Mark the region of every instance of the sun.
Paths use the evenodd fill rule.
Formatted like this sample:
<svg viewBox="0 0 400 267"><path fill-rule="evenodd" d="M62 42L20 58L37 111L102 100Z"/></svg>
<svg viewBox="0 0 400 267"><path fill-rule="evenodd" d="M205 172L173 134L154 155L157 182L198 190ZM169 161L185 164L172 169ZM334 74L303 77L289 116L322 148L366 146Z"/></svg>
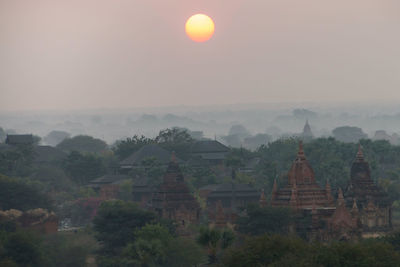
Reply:
<svg viewBox="0 0 400 267"><path fill-rule="evenodd" d="M186 34L187 34L189 38L196 42L204 42L209 40L213 35L215 30L215 26L213 20L208 16L204 14L198 14L191 16L187 21L185 27Z"/></svg>

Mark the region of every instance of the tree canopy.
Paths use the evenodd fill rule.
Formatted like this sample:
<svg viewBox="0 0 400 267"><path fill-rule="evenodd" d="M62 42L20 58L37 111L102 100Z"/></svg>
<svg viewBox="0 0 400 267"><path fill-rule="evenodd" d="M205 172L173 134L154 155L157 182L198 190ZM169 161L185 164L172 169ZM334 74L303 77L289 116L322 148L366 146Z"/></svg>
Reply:
<svg viewBox="0 0 400 267"><path fill-rule="evenodd" d="M3 210L15 209L23 211L38 208L42 208L51 209L51 202L49 198L45 195L41 193L33 187L27 184L22 181L15 178L11 178L1 175L0 176L0 208Z"/></svg>
<svg viewBox="0 0 400 267"><path fill-rule="evenodd" d="M102 153L108 150L108 146L103 140L84 135L79 135L74 137L65 139L60 143L56 146L61 150L66 152L79 151L77 152L96 153Z"/></svg>

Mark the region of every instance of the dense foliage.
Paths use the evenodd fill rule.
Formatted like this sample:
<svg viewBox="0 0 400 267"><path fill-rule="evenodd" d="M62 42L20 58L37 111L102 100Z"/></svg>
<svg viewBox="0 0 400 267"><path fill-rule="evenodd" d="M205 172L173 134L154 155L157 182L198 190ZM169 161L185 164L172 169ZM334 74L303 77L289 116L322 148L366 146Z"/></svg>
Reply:
<svg viewBox="0 0 400 267"><path fill-rule="evenodd" d="M197 244L192 240L180 237L176 237L173 225L169 222L161 219L151 212L142 210L132 203L120 201L107 201L101 205L93 222L97 238L102 243L102 248L98 256L98 262L99 266L161 266L191 266L204 261L204 254Z"/></svg>
<svg viewBox="0 0 400 267"><path fill-rule="evenodd" d="M250 238L241 246L237 248L233 248L225 254L219 266L235 267L258 266L305 266L310 267L329 266L333 267L372 266L397 266L400 259L400 255L388 242L374 240L355 243L336 242L329 244L317 244L308 243L295 237L273 236L266 235L258 237Z"/></svg>
<svg viewBox="0 0 400 267"><path fill-rule="evenodd" d="M67 158L63 164L64 169L76 183L82 185L86 183L95 178L102 176L106 171L106 167L103 162L102 158L92 154L82 154L76 151L74 151L69 154Z"/></svg>
<svg viewBox="0 0 400 267"><path fill-rule="evenodd" d="M106 201L101 204L96 216L93 221L94 229L97 233L97 238L104 246L105 251L108 253L116 253L121 248L125 246L130 242L134 242L135 238L134 231L155 220L155 214L151 213L152 212L142 210L132 203L121 201Z"/></svg>
<svg viewBox="0 0 400 267"><path fill-rule="evenodd" d="M249 205L246 210L246 215L238 218L236 222L237 227L237 231L244 234L253 235L260 235L268 233L285 234L289 233L289 224L293 221L292 216L290 210L286 208L264 207L260 207L257 205Z"/></svg>
<svg viewBox="0 0 400 267"><path fill-rule="evenodd" d="M79 135L74 137L65 139L60 143L56 146L61 150L66 152L79 151L77 152L96 153L102 153L108 150L108 146L103 140L91 137L92 136Z"/></svg>
<svg viewBox="0 0 400 267"><path fill-rule="evenodd" d="M38 208L44 208L51 209L51 202L49 198L45 195L41 193L33 187L28 185L24 182L20 180L0 175L0 206L2 210L15 209L24 211L26 210Z"/></svg>
<svg viewBox="0 0 400 267"><path fill-rule="evenodd" d="M11 221L4 221L0 223L0 266L9 267L39 267L46 266L51 267L86 266L86 259L90 251L95 249L96 245L88 235L83 233L68 233L62 234L60 233L52 235L42 236L36 233L18 229Z"/></svg>

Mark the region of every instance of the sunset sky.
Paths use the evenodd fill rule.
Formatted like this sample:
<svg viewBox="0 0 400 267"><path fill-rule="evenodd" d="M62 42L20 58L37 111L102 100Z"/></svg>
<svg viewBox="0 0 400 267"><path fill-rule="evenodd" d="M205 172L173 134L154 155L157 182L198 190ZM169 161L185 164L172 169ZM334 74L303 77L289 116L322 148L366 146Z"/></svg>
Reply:
<svg viewBox="0 0 400 267"><path fill-rule="evenodd" d="M294 102L311 101L320 102L367 101L400 101L400 4L398 0L337 0L333 1L309 0L204 0L200 1L156 0L0 0L0 110L76 109L97 108L128 108L153 106L198 105L262 102ZM192 41L185 35L185 22L192 14L205 13L215 21L215 32L211 40L200 44Z"/></svg>

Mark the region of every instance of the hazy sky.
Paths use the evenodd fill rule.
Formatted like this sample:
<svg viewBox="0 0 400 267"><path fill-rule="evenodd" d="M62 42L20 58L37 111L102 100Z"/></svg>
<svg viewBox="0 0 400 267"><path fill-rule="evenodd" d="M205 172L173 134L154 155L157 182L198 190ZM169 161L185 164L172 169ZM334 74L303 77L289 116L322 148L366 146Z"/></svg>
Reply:
<svg viewBox="0 0 400 267"><path fill-rule="evenodd" d="M251 102L310 101L320 102L335 101L400 101L400 5L399 0L173 0L0 0L0 110L108 108L155 106L220 104ZM212 39L205 43L195 43L186 37L183 27L187 18L198 12L208 14L216 23L216 32Z"/></svg>

